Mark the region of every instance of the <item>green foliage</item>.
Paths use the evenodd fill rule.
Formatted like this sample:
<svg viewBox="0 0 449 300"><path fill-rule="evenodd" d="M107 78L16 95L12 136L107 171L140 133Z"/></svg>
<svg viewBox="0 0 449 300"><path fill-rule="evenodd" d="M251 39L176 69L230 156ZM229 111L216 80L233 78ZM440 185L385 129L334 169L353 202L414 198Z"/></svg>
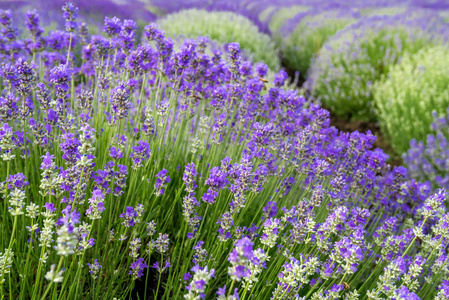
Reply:
<svg viewBox="0 0 449 300"><path fill-rule="evenodd" d="M430 126L433 121L432 110L440 114L445 113L449 103L449 49L445 46L437 46L421 50L413 55L405 55L401 63L393 67L386 78L374 85L374 99L382 130L390 137L392 145L398 153L405 152L409 147L410 139L424 140L432 131Z"/></svg>
<svg viewBox="0 0 449 300"><path fill-rule="evenodd" d="M421 49L431 45L440 43L440 37L437 31L440 24L436 19L428 18L418 19L414 16L401 16L385 17L375 17L347 27L336 35L325 44L317 57L313 61L309 73L307 85L313 98L320 100L335 113L340 117L368 121L377 120L372 106L373 94L373 84L389 71L399 60L403 53L415 53Z"/></svg>
<svg viewBox="0 0 449 300"><path fill-rule="evenodd" d="M269 6L260 13L258 17L259 17L259 20L264 22L267 21L267 20L271 14L272 13L276 10L276 6Z"/></svg>
<svg viewBox="0 0 449 300"><path fill-rule="evenodd" d="M385 7L375 7L361 10L361 14L365 16L386 16L390 15L391 16L402 13L405 13L408 8L407 6L389 6Z"/></svg>
<svg viewBox="0 0 449 300"><path fill-rule="evenodd" d="M206 36L216 42L223 44L234 42L239 43L246 56L254 62L263 62L268 65L270 69L277 71L280 67L279 56L274 44L269 36L260 32L257 27L249 20L243 16L230 12L211 12L204 10L190 9L169 15L158 21L160 28L164 30L168 36L176 38L184 37L191 38L196 38L202 36Z"/></svg>
<svg viewBox="0 0 449 300"><path fill-rule="evenodd" d="M281 46L283 38L282 39L282 34L280 30L283 25L284 25L286 21L292 18L297 14L305 12L311 8L303 5L291 5L293 6L283 7L278 9L272 16L269 22L269 28L272 33L275 43L279 46Z"/></svg>
<svg viewBox="0 0 449 300"><path fill-rule="evenodd" d="M312 58L318 53L325 42L339 30L356 20L354 17L346 15L341 17L341 12L333 11L326 13L308 16L301 20L293 32L283 39L282 44L282 52L287 65L291 68L298 71L305 77L310 66Z"/></svg>

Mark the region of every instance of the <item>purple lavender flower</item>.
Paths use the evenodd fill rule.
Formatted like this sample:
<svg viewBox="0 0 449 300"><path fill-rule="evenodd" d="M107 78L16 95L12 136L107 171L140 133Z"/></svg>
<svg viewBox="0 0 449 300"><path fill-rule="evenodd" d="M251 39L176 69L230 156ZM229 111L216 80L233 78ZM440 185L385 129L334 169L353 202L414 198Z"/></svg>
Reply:
<svg viewBox="0 0 449 300"><path fill-rule="evenodd" d="M265 77L268 71L268 66L266 64L262 63L257 63L255 67L255 70L258 76L263 78L264 77Z"/></svg>
<svg viewBox="0 0 449 300"><path fill-rule="evenodd" d="M126 181L128 172L127 170L127 166L125 165L118 165L119 171L115 174L117 175L116 186L114 190L114 194L115 196L119 196L123 194L124 193L124 189L126 186Z"/></svg>
<svg viewBox="0 0 449 300"><path fill-rule="evenodd" d="M240 57L240 47L239 43L229 43L228 48L228 52L230 56L230 60L235 60L235 61L239 59Z"/></svg>
<svg viewBox="0 0 449 300"><path fill-rule="evenodd" d="M76 7L70 2L66 2L66 4L62 7L63 13L63 17L65 18L66 22L65 24L67 33L68 32L74 32L77 27L76 19L78 15L78 7Z"/></svg>
<svg viewBox="0 0 449 300"><path fill-rule="evenodd" d="M422 215L426 218L428 218L432 216L434 216L443 209L443 204L444 204L447 197L447 194L445 189L439 189L436 193L427 198L425 202L424 203Z"/></svg>
<svg viewBox="0 0 449 300"><path fill-rule="evenodd" d="M110 19L107 17L105 17L104 22L104 30L108 36L110 38L117 37L121 30L122 24L119 18L115 17L114 17Z"/></svg>
<svg viewBox="0 0 449 300"><path fill-rule="evenodd" d="M164 194L166 186L170 181L170 179L168 175L167 176L168 172L166 169L162 169L155 177L156 177L155 190L156 188L155 195L158 196Z"/></svg>
<svg viewBox="0 0 449 300"><path fill-rule="evenodd" d="M186 186L186 190L189 192L193 192L193 190L197 188L196 182L196 178L198 175L197 169L194 163L189 163L185 166L185 170L182 178Z"/></svg>
<svg viewBox="0 0 449 300"><path fill-rule="evenodd" d="M193 238L199 226L199 222L201 221L201 217L198 217L194 210L195 210L195 206L199 206L200 204L197 200L195 196L195 189L197 188L196 179L198 173L196 167L194 163L190 163L186 165L184 174L183 175L183 180L186 186L186 195L183 200L183 215L192 232L187 234L189 238Z"/></svg>
<svg viewBox="0 0 449 300"><path fill-rule="evenodd" d="M170 267L171 267L171 265L167 259L165 262L165 264L162 268L159 264L159 262L155 261L157 262L153 263L152 268L156 269L159 273L162 273L163 272Z"/></svg>
<svg viewBox="0 0 449 300"><path fill-rule="evenodd" d="M34 39L35 39L39 38L44 31L39 25L39 15L36 10L30 10L26 12L25 17L26 19L25 24L27 28L30 32L33 38Z"/></svg>
<svg viewBox="0 0 449 300"><path fill-rule="evenodd" d="M62 141L59 146L60 146L61 150L63 153L62 158L67 161L68 165L69 164L73 166L80 157L79 148L80 145L81 147L81 142L76 138L74 134L70 133L68 133L63 135L61 139Z"/></svg>
<svg viewBox="0 0 449 300"><path fill-rule="evenodd" d="M397 299L417 300L420 300L421 298L417 296L414 292L409 291L409 289L405 286L402 285L397 292Z"/></svg>
<svg viewBox="0 0 449 300"><path fill-rule="evenodd" d="M105 196L101 190L98 189L93 191L92 196L89 200L89 207L86 211L86 215L91 219L93 220L97 219L101 219L101 213L106 209L104 206L104 200Z"/></svg>
<svg viewBox="0 0 449 300"><path fill-rule="evenodd" d="M227 178L227 174L218 167L213 167L209 173L209 177L206 179L205 184L209 185L209 188L205 194L203 194L202 199L205 203L211 204L215 203L215 200L218 196L218 191L224 188L229 182Z"/></svg>
<svg viewBox="0 0 449 300"><path fill-rule="evenodd" d="M147 41L151 41L162 38L161 37L161 34L163 37L163 32L159 29L158 28L157 24L153 23L150 24L146 26L145 25L144 31L145 37L149 40Z"/></svg>
<svg viewBox="0 0 449 300"><path fill-rule="evenodd" d="M156 240L154 246L157 251L162 254L163 254L167 252L169 247L169 238L168 234L163 234L159 233L159 237Z"/></svg>
<svg viewBox="0 0 449 300"><path fill-rule="evenodd" d="M71 78L72 74L72 70L65 64L61 64L50 71L50 75L49 78L51 83L55 84L56 89L61 95L67 92L69 88L69 82Z"/></svg>
<svg viewBox="0 0 449 300"><path fill-rule="evenodd" d="M198 241L196 245L192 248L195 252L193 256L193 260L192 260L195 265L197 265L204 261L207 258L208 254L207 250L203 248L204 244L204 241Z"/></svg>
<svg viewBox="0 0 449 300"><path fill-rule="evenodd" d="M96 258L92 264L88 263L87 264L89 268L89 272L91 275L93 279L95 279L99 276L97 276L98 273L102 267L98 262L98 261Z"/></svg>
<svg viewBox="0 0 449 300"><path fill-rule="evenodd" d="M9 182L8 188L11 190L17 189L22 190L24 190L25 186L28 186L29 184L26 177L23 173L19 173L15 174L9 175L8 180L8 184Z"/></svg>
<svg viewBox="0 0 449 300"><path fill-rule="evenodd" d="M120 148L115 147L111 147L110 149L109 147L109 154L111 157L111 158L115 159L119 159L123 158L123 154ZM132 153L131 155L133 155Z"/></svg>
<svg viewBox="0 0 449 300"><path fill-rule="evenodd" d="M249 263L253 260L254 256L253 247L253 242L249 238L245 237L235 242L235 246L229 256L228 260L231 264L231 267L228 268L228 273L232 280L240 281L244 277L250 277Z"/></svg>
<svg viewBox="0 0 449 300"><path fill-rule="evenodd" d="M0 10L0 24L6 27L11 25L12 19L12 11L8 9L9 10Z"/></svg>
<svg viewBox="0 0 449 300"><path fill-rule="evenodd" d="M40 168L42 170L52 170L56 167L53 162L53 160L55 156L50 154L48 151L45 156L44 154L41 158L43 159Z"/></svg>
<svg viewBox="0 0 449 300"><path fill-rule="evenodd" d="M263 226L263 233L261 237L261 242L262 244L271 248L275 246L276 242L280 229L281 224L281 220L276 218L267 218L264 223Z"/></svg>
<svg viewBox="0 0 449 300"><path fill-rule="evenodd" d="M24 96L27 96L31 94L31 85L33 81L35 78L35 71L33 71L37 68L33 61L29 63L25 60L21 58L19 58L15 63L15 67L19 76L18 77L18 83L19 83L17 87L18 91ZM25 108L21 109L25 110Z"/></svg>
<svg viewBox="0 0 449 300"><path fill-rule="evenodd" d="M57 245L54 247L58 255L66 256L74 253L77 243L78 243L75 230L75 224L79 223L80 215L75 208L72 212L69 204L62 212L64 216L57 221L61 223L61 227L57 231L58 236L56 241Z"/></svg>
<svg viewBox="0 0 449 300"><path fill-rule="evenodd" d="M212 277L214 277L215 271L214 269L208 270L208 267L201 268L199 265L195 265L191 270L194 274L191 282L185 289L189 292L183 297L186 299L198 299L197 296L198 294L202 298L206 297L205 296L204 292L207 285Z"/></svg>
<svg viewBox="0 0 449 300"><path fill-rule="evenodd" d="M439 297L439 299L442 299L449 298L449 281L447 280L442 280L442 282L439 286L438 288L438 292L437 297Z"/></svg>
<svg viewBox="0 0 449 300"><path fill-rule="evenodd" d="M133 20L125 19L121 28L120 35L119 37L122 48L127 54L132 50L134 41L135 33L136 28L137 30L137 24Z"/></svg>
<svg viewBox="0 0 449 300"><path fill-rule="evenodd" d="M149 144L145 141L138 141L137 146L133 146L132 148L133 152L129 155L132 159L133 164L132 168L136 170L143 166L143 162L147 159L148 159L151 153ZM113 152L111 147L111 156Z"/></svg>
<svg viewBox="0 0 449 300"><path fill-rule="evenodd" d="M120 218L122 218L124 219L122 223L125 227L134 227L134 226L136 223L137 213L134 209L133 207L127 206L125 210L126 211L121 214L120 213Z"/></svg>
<svg viewBox="0 0 449 300"><path fill-rule="evenodd" d="M176 53L174 59L174 67L177 69L181 69L185 68L189 65L190 61L192 58L195 50L196 42L192 40L186 40L185 42L179 49ZM191 42L190 44L188 43Z"/></svg>
<svg viewBox="0 0 449 300"><path fill-rule="evenodd" d="M56 208L53 203L46 202L44 205L45 209L49 212L52 213L56 211Z"/></svg>
<svg viewBox="0 0 449 300"><path fill-rule="evenodd" d="M139 258L139 259L130 265L130 269L129 274L132 275L133 280L135 280L141 278L143 275L144 269L148 268L148 266L146 262L145 262L143 258Z"/></svg>
<svg viewBox="0 0 449 300"><path fill-rule="evenodd" d="M224 108L227 97L226 87L220 86L216 88L215 88L212 93L211 96L211 103L210 101L211 106L216 108L219 109Z"/></svg>
<svg viewBox="0 0 449 300"><path fill-rule="evenodd" d="M275 74L275 77L274 82L273 82L276 87L280 87L284 86L285 82L288 78L288 77L287 73L283 70L282 69L279 73Z"/></svg>
<svg viewBox="0 0 449 300"><path fill-rule="evenodd" d="M110 100L112 107L112 112L115 117L119 120L120 120L127 117L128 115L131 104L129 98L130 97L129 92L126 88L125 86L125 82L119 82L117 86L113 89L111 91Z"/></svg>

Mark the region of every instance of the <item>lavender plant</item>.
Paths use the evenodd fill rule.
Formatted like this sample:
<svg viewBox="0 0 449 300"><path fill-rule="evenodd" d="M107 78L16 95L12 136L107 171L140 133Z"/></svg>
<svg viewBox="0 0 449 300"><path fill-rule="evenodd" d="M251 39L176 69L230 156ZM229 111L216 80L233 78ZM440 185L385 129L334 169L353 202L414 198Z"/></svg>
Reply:
<svg viewBox="0 0 449 300"><path fill-rule="evenodd" d="M263 14L268 14L266 21L269 24L269 28L274 38L279 46L282 39L282 35L280 30L284 23L296 15L310 10L310 7L302 5L290 5L292 6L278 7L271 11L267 11L271 8L269 8L261 14L263 17Z"/></svg>
<svg viewBox="0 0 449 300"><path fill-rule="evenodd" d="M393 67L387 77L377 83L374 88L374 98L381 127L390 138L391 144L398 153L403 153L409 149L409 143L411 139L422 140L432 132L431 125L433 121L432 110L439 115L445 112L449 104L449 67L447 63L449 56L449 51L446 46L439 46L425 49L413 55L409 54L404 56L400 64Z"/></svg>
<svg viewBox="0 0 449 300"><path fill-rule="evenodd" d="M278 73L270 86L264 84L268 66L243 64L239 44L229 43L227 61L217 51L212 57L206 54L201 40L187 40L179 49L174 49L172 40L153 23L145 27L146 43L135 44L135 22L106 17L103 36L85 36L87 43L82 44L74 5L68 4L64 6L68 32L43 34L43 47L35 47L18 39L9 11L0 11L3 45L1 49L0 148L1 152L0 217L0 296L11 299L124 299L129 298L152 299L319 299L358 298L365 299L418 297L443 299L447 289L447 215L444 203L447 196L443 189L431 195L429 186L407 178L407 170L402 167L390 168L386 163L387 155L371 146L376 138L370 133L342 133L329 125L329 113L285 87L286 73Z"/></svg>
<svg viewBox="0 0 449 300"><path fill-rule="evenodd" d="M439 117L435 111L433 114L432 133L428 135L426 141L422 140L412 139L410 143L410 147L408 151L403 154L403 159L410 171L410 177L423 182L427 181L431 182L434 188L442 187L446 188L449 186L448 143L449 136L447 127L448 122L447 115L443 117Z"/></svg>
<svg viewBox="0 0 449 300"><path fill-rule="evenodd" d="M388 16L376 16L352 25L341 31L327 42L311 65L307 86L313 98L318 99L338 115L342 117L363 120L376 120L373 104L373 85L397 63L404 53L414 53L433 44L439 44L446 38L445 27L438 17L417 12L404 15Z"/></svg>
<svg viewBox="0 0 449 300"><path fill-rule="evenodd" d="M254 62L262 62L269 66L273 71L278 71L280 67L279 56L274 44L268 35L263 33L248 19L243 16L230 12L209 12L205 10L197 9L190 9L169 15L159 20L158 23L168 36L175 38L196 38L204 36L218 43L227 45L232 42L238 42L245 56Z"/></svg>
<svg viewBox="0 0 449 300"><path fill-rule="evenodd" d="M340 30L357 20L358 14L354 13L347 13L346 11L338 10L324 11L318 10L318 12L308 14L302 18L293 31L284 36L281 47L284 60L289 67L300 72L304 78L306 77L311 61L319 52L325 42Z"/></svg>

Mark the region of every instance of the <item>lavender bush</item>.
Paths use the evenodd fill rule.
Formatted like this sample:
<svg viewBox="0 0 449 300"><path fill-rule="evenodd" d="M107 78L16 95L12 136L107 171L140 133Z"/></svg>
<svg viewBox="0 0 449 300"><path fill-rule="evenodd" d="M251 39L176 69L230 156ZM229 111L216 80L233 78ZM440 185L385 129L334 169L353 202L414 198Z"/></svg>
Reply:
<svg viewBox="0 0 449 300"><path fill-rule="evenodd" d="M266 11L262 12L261 16L268 13L268 15L265 19L265 22L267 22L271 33L278 45L281 45L282 39L282 35L280 31L281 28L284 24L288 20L298 14L306 12L310 10L310 6L298 5L290 5L292 6L279 7L275 7L272 11L270 6Z"/></svg>
<svg viewBox="0 0 449 300"><path fill-rule="evenodd" d="M205 54L204 39L188 40L176 50L172 41L154 24L147 25L145 31L146 43L135 44L135 22L106 17L103 36L91 36L77 21L77 7L69 3L63 7L67 30L42 34L37 14L27 16L26 28L31 42L18 39L9 11L0 11L2 30L0 119L1 181L0 224L0 296L11 299L183 299L386 299L445 299L447 295L447 215L444 203L447 195L444 189L430 195L428 185L407 179L407 170L402 167L390 168L382 151L371 147L376 137L368 133L341 133L329 125L328 112L308 102L295 92L284 89L285 73L281 71L270 84L266 82L267 65L242 63L239 44L229 43L227 61L217 52L210 56Z"/></svg>
<svg viewBox="0 0 449 300"><path fill-rule="evenodd" d="M435 112L433 113L434 121L432 124L433 133L428 135L426 141L418 141L414 138L410 143L410 148L403 156L404 162L410 170L409 176L422 182L426 181L431 182L434 188L442 187L446 188L449 187L449 169L448 136L448 121L447 117L439 117Z"/></svg>
<svg viewBox="0 0 449 300"><path fill-rule="evenodd" d="M268 65L273 71L278 71L280 67L279 56L274 44L271 40L269 36L259 31L257 27L248 19L240 15L230 12L209 12L205 10L191 9L182 11L167 16L159 20L158 23L168 36L175 38L197 38L202 36L206 36L212 40L221 44L228 44L232 42L238 42L247 57L254 62L262 62Z"/></svg>
<svg viewBox="0 0 449 300"><path fill-rule="evenodd" d="M305 78L310 65L311 61L320 50L325 42L336 33L351 23L355 22L358 17L358 13L351 13L341 10L334 10L323 12L319 10L314 13L307 14L299 22L294 30L283 38L281 47L284 60L289 67L300 72Z"/></svg>
<svg viewBox="0 0 449 300"><path fill-rule="evenodd" d="M409 54L404 56L400 64L393 67L387 77L377 83L374 88L374 97L381 128L390 138L391 144L398 153L403 153L409 149L409 141L413 139L422 140L431 132L431 124L433 120L431 112L435 111L439 116L444 113L449 105L449 64L449 50L445 45L421 50L415 54Z"/></svg>
<svg viewBox="0 0 449 300"><path fill-rule="evenodd" d="M334 36L325 44L317 57L312 62L307 85L312 97L320 100L335 113L341 117L363 120L376 120L373 104L373 85L395 65L404 53L414 53L433 44L439 44L446 38L445 25L438 17L426 13L410 12L405 15L387 16L376 16L349 26Z"/></svg>
<svg viewBox="0 0 449 300"><path fill-rule="evenodd" d="M414 139L410 141L410 148L403 156L404 162L410 170L410 177L423 182L427 181L431 182L434 188L442 187L446 188L449 187L449 154L448 152L449 146L448 137L449 139L447 111L445 117L439 117L437 113L434 111L433 116L434 121L431 126L432 130L432 134L427 135L426 141Z"/></svg>

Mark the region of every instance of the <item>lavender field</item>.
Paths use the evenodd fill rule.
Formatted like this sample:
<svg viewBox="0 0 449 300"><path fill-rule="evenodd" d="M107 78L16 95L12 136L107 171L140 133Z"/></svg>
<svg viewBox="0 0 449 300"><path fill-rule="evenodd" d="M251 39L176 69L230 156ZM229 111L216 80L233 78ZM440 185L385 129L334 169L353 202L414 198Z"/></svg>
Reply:
<svg viewBox="0 0 449 300"><path fill-rule="evenodd" d="M446 0L344 1L316 0L143 1L73 0L0 1L0 300L13 299L171 299L264 300L449 299L449 8Z"/></svg>

